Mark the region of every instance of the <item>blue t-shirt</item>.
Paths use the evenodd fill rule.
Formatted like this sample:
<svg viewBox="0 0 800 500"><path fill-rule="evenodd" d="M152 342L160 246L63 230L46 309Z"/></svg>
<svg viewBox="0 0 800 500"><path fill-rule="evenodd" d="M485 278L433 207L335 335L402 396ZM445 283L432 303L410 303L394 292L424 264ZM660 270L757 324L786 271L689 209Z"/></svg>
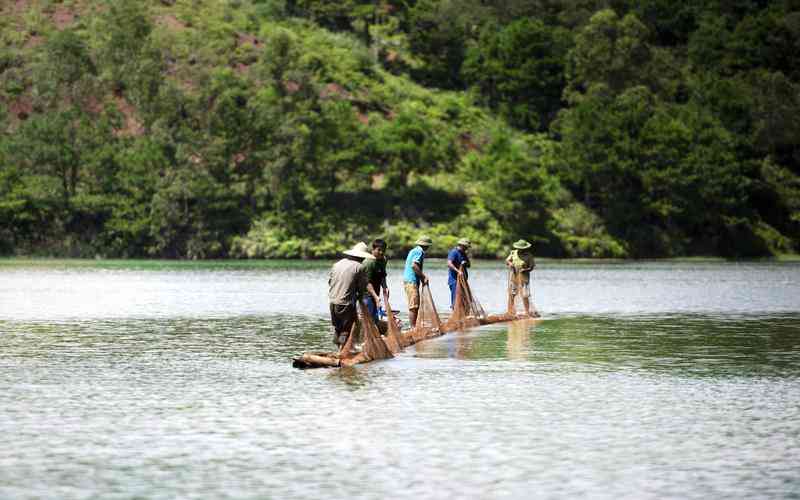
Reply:
<svg viewBox="0 0 800 500"><path fill-rule="evenodd" d="M414 271L412 265L415 261L419 264L420 270L422 270L425 254L424 249L420 246L415 246L408 254L405 264L403 279L406 282L418 284L419 280Z"/></svg>
<svg viewBox="0 0 800 500"><path fill-rule="evenodd" d="M452 261L453 265L458 269L463 262L469 262L466 256L457 246L449 252L447 257L448 261ZM448 283L455 283L457 280L457 272L448 266L449 275L448 276ZM468 276L466 265L463 270L465 278L469 277Z"/></svg>

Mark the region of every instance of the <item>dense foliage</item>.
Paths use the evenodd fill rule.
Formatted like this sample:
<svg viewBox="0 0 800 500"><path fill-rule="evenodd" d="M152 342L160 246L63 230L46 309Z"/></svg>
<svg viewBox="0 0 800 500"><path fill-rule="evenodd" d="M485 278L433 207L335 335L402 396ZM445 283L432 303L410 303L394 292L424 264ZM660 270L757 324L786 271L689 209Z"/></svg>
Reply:
<svg viewBox="0 0 800 500"><path fill-rule="evenodd" d="M800 238L800 3L792 1L534 0L21 0L3 3L0 32L0 254L193 258L330 256L357 240L383 236L399 254L423 231L435 237L434 253L444 254L459 236L472 238L480 255L501 255L520 236L534 241L539 254L554 256L629 257L697 255L756 256L798 252Z"/></svg>

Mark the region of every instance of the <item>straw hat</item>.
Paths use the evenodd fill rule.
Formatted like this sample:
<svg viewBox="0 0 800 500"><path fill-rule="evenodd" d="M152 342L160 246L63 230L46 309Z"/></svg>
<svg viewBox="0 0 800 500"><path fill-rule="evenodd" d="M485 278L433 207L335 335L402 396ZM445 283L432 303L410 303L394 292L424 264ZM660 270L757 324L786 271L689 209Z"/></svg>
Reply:
<svg viewBox="0 0 800 500"><path fill-rule="evenodd" d="M522 250L530 248L532 245L528 242L522 239L519 240L512 245L516 249Z"/></svg>
<svg viewBox="0 0 800 500"><path fill-rule="evenodd" d="M360 242L350 249L343 252L346 255L358 258L369 258L373 257L369 251L369 247L364 242Z"/></svg>
<svg viewBox="0 0 800 500"><path fill-rule="evenodd" d="M422 236L417 240L416 240L415 244L421 246L431 246L432 244L432 239L428 236Z"/></svg>
<svg viewBox="0 0 800 500"><path fill-rule="evenodd" d="M465 238L462 238L458 240L457 245L459 245L463 246L467 248L471 247L471 242L469 239Z"/></svg>

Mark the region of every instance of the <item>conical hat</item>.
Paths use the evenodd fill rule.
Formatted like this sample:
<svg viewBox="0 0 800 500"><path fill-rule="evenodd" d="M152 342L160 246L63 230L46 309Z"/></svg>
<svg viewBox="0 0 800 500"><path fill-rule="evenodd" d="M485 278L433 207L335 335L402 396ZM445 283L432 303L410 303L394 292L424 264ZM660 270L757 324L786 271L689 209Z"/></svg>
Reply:
<svg viewBox="0 0 800 500"><path fill-rule="evenodd" d="M513 244L513 248L522 250L530 248L532 245L528 242L522 239L521 239L516 242Z"/></svg>
<svg viewBox="0 0 800 500"><path fill-rule="evenodd" d="M370 258L374 256L369 252L369 248L365 242L360 242L350 249L343 252L346 255L359 258Z"/></svg>

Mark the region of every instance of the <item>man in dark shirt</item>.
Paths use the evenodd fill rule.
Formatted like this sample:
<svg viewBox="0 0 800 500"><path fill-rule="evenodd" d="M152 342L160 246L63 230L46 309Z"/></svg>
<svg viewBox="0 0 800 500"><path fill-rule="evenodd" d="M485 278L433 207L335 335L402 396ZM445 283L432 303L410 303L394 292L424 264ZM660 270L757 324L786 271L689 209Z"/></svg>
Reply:
<svg viewBox="0 0 800 500"><path fill-rule="evenodd" d="M457 280L459 274L463 274L464 278L468 279L467 270L470 266L470 260L467 254L468 249L472 246L470 240L463 238L458 241L457 246L452 249L448 255L448 283L451 293L451 310L454 306Z"/></svg>
<svg viewBox="0 0 800 500"><path fill-rule="evenodd" d="M381 239L375 239L372 243L372 247L371 258L366 258L362 265L367 278L367 294L365 297L365 302L370 313L377 325L378 321L378 310L380 303L380 297L381 287L386 290L388 296L388 289L386 283L386 263L385 253L387 245L385 241Z"/></svg>

